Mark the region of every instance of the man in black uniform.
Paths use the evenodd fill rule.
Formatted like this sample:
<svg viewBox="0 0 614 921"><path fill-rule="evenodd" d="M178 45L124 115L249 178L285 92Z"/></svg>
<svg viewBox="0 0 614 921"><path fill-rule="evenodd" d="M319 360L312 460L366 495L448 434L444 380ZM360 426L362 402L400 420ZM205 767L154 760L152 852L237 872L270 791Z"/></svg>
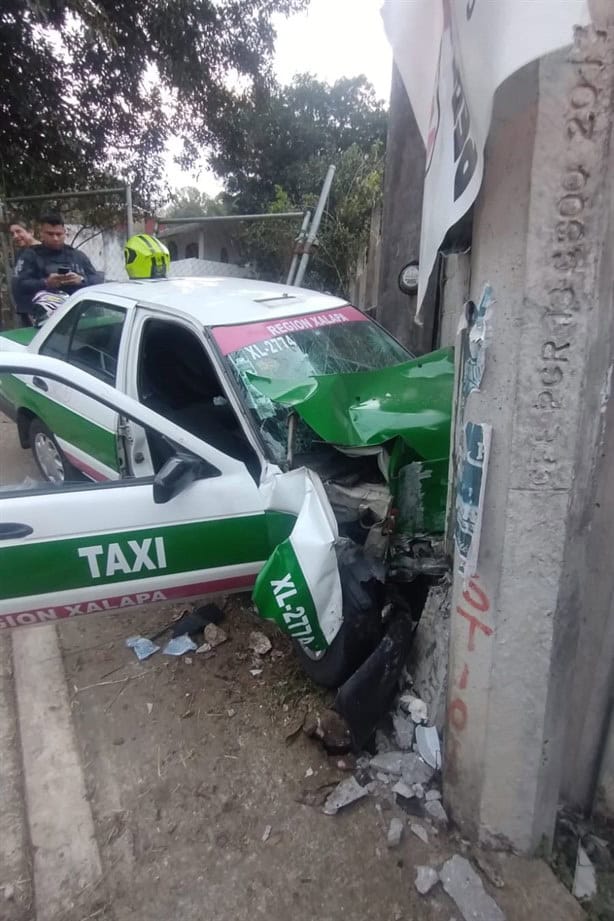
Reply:
<svg viewBox="0 0 614 921"><path fill-rule="evenodd" d="M32 298L39 292L44 290L71 294L83 287L102 283L105 279L103 273L97 272L88 258L83 252L65 244L65 230L63 218L59 214L49 213L42 216L40 231L41 245L25 248L20 254L15 267L12 289L17 311L21 316L24 325L30 325L29 316L32 310Z"/></svg>

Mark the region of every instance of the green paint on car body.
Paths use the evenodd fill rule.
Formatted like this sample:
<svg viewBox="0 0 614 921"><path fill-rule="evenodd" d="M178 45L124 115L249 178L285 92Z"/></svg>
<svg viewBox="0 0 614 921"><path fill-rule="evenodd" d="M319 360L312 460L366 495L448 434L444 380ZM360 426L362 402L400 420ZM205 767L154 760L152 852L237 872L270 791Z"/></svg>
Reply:
<svg viewBox="0 0 614 921"><path fill-rule="evenodd" d="M389 480L394 500L399 501L400 476L403 468L414 461L421 464L420 482L422 510L420 532L442 533L445 527L454 368L453 348L446 348L410 361L372 371L313 377L300 382L275 380L249 375L250 383L271 400L294 409L305 423L325 442L347 448L370 447L386 444L390 454Z"/></svg>
<svg viewBox="0 0 614 921"><path fill-rule="evenodd" d="M30 327L16 329L3 331L1 337L25 346L29 344L37 333L38 329Z"/></svg>
<svg viewBox="0 0 614 921"><path fill-rule="evenodd" d="M154 527L125 532L86 535L74 538L37 541L30 539L14 546L3 548L0 578L0 600L75 589L83 586L140 580L155 575L159 576L253 563L266 560L279 541L283 541L291 531L296 518L292 515L276 512L266 512L261 514L215 519L168 526ZM144 558L148 554L149 564L143 561L139 564L139 551L140 547ZM156 551L158 538L162 540L162 554Z"/></svg>
<svg viewBox="0 0 614 921"><path fill-rule="evenodd" d="M119 465L116 433L106 429L40 392L35 391L24 382L14 375L0 375L0 394L17 410L26 410L41 419L56 436L75 446L112 469L119 472Z"/></svg>

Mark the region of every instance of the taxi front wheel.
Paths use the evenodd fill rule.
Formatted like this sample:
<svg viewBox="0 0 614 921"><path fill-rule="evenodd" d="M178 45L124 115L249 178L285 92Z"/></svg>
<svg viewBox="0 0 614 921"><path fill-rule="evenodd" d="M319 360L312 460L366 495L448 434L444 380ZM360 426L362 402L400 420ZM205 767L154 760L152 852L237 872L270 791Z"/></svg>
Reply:
<svg viewBox="0 0 614 921"><path fill-rule="evenodd" d="M41 420L35 417L31 422L29 432L30 445L37 465L42 476L46 481L56 484L61 484L75 478L76 472L64 457L60 448L52 432Z"/></svg>

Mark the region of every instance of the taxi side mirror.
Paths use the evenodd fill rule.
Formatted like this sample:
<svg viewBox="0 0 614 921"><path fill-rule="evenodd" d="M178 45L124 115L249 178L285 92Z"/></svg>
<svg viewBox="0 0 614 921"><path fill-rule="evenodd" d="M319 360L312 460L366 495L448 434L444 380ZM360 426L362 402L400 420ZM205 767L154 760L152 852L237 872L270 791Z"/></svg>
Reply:
<svg viewBox="0 0 614 921"><path fill-rule="evenodd" d="M154 477L153 486L153 496L155 504L164 504L184 490L191 483L196 480L220 475L220 471L206 461L188 453L178 452L169 459Z"/></svg>

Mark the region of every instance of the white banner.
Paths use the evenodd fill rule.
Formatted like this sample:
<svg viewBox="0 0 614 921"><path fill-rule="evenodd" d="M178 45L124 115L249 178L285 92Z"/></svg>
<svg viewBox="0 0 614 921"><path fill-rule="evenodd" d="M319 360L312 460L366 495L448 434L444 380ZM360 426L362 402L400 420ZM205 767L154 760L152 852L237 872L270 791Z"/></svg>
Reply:
<svg viewBox="0 0 614 921"><path fill-rule="evenodd" d="M483 152L490 125L494 93L499 85L516 70L533 60L572 42L574 26L588 24L590 19L586 0L385 0L382 15L395 60L409 97L426 150L426 166L421 233L418 301L420 305L440 246L448 229L463 216L477 197L483 174Z"/></svg>

